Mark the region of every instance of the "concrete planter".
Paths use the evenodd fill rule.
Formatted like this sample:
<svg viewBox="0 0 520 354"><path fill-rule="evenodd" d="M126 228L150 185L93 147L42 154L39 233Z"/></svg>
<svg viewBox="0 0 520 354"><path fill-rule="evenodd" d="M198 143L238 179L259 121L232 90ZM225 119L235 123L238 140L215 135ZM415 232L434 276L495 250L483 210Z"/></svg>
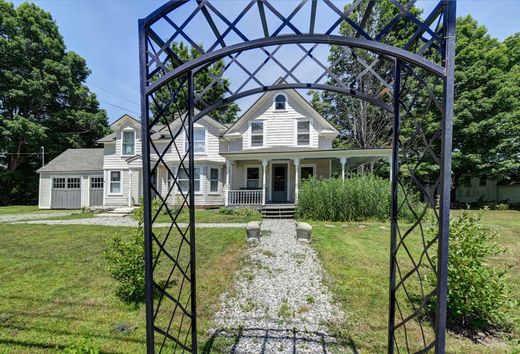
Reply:
<svg viewBox="0 0 520 354"><path fill-rule="evenodd" d="M312 227L310 224L306 223L299 222L297 223L296 224L296 237L298 241L311 242L311 237Z"/></svg>
<svg viewBox="0 0 520 354"><path fill-rule="evenodd" d="M260 238L260 230L261 222L257 221L254 221L247 223L246 227L247 237L247 241L258 241Z"/></svg>

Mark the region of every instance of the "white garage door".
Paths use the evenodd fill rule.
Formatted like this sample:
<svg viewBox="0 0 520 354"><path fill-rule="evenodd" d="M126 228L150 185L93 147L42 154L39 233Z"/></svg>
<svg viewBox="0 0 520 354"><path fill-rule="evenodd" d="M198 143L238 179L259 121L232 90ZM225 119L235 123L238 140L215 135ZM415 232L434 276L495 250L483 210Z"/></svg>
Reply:
<svg viewBox="0 0 520 354"><path fill-rule="evenodd" d="M51 208L56 209L80 209L81 205L81 177L54 177L53 181L51 197Z"/></svg>

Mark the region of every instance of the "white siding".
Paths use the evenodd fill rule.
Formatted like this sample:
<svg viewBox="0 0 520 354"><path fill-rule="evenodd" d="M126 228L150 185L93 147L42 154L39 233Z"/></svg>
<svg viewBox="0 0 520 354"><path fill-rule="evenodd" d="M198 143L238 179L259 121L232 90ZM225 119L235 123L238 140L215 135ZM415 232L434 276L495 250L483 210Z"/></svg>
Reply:
<svg viewBox="0 0 520 354"><path fill-rule="evenodd" d="M497 192L498 196L497 201L501 202L502 201L506 201L510 203L520 203L520 185L516 184L518 185L498 185L497 188Z"/></svg>
<svg viewBox="0 0 520 354"><path fill-rule="evenodd" d="M44 173L40 173L39 184L39 208L42 209L49 209L51 205L51 196L52 180L50 176L50 175Z"/></svg>

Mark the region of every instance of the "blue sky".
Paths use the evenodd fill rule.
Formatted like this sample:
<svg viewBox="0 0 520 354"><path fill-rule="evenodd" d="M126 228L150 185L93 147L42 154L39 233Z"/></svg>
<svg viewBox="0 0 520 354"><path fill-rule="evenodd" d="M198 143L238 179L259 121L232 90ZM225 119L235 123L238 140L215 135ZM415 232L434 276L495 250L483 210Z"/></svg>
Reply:
<svg viewBox="0 0 520 354"><path fill-rule="evenodd" d="M138 117L139 107L139 77L137 27L137 20L144 17L166 1L152 0L34 0L36 4L52 14L58 25L68 48L80 54L86 61L93 74L86 80L92 91L97 94L101 107L107 111L110 121L114 121L125 112ZM459 16L470 14L487 27L492 36L502 39L520 30L520 22L517 17L520 12L520 0L458 0L457 11ZM436 4L436 0L419 0L417 5L424 8L426 13ZM251 100L240 101L242 109L246 109ZM294 1L285 0L287 5L294 7ZM230 1L230 7L238 3ZM16 6L23 1L14 1Z"/></svg>

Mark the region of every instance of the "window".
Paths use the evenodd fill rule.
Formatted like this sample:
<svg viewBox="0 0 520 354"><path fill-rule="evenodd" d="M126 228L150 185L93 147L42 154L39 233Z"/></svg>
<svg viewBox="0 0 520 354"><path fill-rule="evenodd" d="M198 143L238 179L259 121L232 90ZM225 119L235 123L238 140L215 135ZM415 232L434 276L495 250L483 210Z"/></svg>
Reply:
<svg viewBox="0 0 520 354"><path fill-rule="evenodd" d="M178 180L179 186L182 191L186 193L189 191L189 180L188 175L185 169L181 168L180 168L178 176ZM194 191L196 192L200 192L201 182L200 184L201 175L201 171L200 167L195 167L194 170Z"/></svg>
<svg viewBox="0 0 520 354"><path fill-rule="evenodd" d="M122 155L126 156L130 156L135 155L135 132L133 131L123 131L122 140Z"/></svg>
<svg viewBox="0 0 520 354"><path fill-rule="evenodd" d="M103 189L103 177L92 177L91 180L91 188L94 189Z"/></svg>
<svg viewBox="0 0 520 354"><path fill-rule="evenodd" d="M53 181L53 188L56 189L64 189L66 184L65 183L66 179L64 178L54 178Z"/></svg>
<svg viewBox="0 0 520 354"><path fill-rule="evenodd" d="M110 174L110 193L117 194L121 193L121 172L119 171L111 171Z"/></svg>
<svg viewBox="0 0 520 354"><path fill-rule="evenodd" d="M76 178L68 178L67 181L67 188L70 189L80 189L80 178L78 177L74 177Z"/></svg>
<svg viewBox="0 0 520 354"><path fill-rule="evenodd" d="M486 186L487 183L486 178L487 177L480 177L479 181L479 185L482 186Z"/></svg>
<svg viewBox="0 0 520 354"><path fill-rule="evenodd" d="M297 145L309 145L310 143L310 122L308 121L298 121L297 124Z"/></svg>
<svg viewBox="0 0 520 354"><path fill-rule="evenodd" d="M210 168L210 192L218 192L219 188L219 170L216 168Z"/></svg>
<svg viewBox="0 0 520 354"><path fill-rule="evenodd" d="M248 167L246 171L246 187L249 189L259 189L260 187L260 182L259 184L260 178L260 168L258 167Z"/></svg>
<svg viewBox="0 0 520 354"><path fill-rule="evenodd" d="M262 122L253 122L251 125L251 146L255 147L259 147L263 146L264 136L264 123Z"/></svg>
<svg viewBox="0 0 520 354"><path fill-rule="evenodd" d="M306 180L314 176L314 166L301 166L300 172L300 176L301 180Z"/></svg>
<svg viewBox="0 0 520 354"><path fill-rule="evenodd" d="M205 154L206 152L206 133L205 128L199 128L201 127L197 128L194 128L194 137L193 141L194 153L197 154ZM189 147L189 143L188 138L186 132L185 139L185 151L188 151Z"/></svg>
<svg viewBox="0 0 520 354"><path fill-rule="evenodd" d="M173 183L173 178L172 174L175 172L171 171L171 174L168 170L167 172L167 184L168 190L170 190Z"/></svg>
<svg viewBox="0 0 520 354"><path fill-rule="evenodd" d="M275 97L275 110L286 110L286 98L284 95L280 94Z"/></svg>

